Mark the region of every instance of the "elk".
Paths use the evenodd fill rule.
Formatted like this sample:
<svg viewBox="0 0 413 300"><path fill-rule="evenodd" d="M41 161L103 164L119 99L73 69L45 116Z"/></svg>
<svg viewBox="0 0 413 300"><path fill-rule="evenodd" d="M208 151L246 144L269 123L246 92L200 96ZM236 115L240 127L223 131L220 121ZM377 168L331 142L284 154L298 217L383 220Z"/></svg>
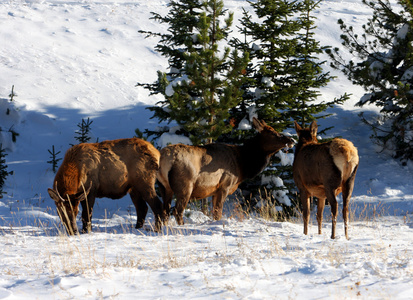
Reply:
<svg viewBox="0 0 413 300"><path fill-rule="evenodd" d="M121 139L96 143L84 143L73 146L66 153L63 161L55 176L53 189L48 189L49 195L55 202L59 216L70 235L78 233L76 222L80 202L82 209L82 215L83 233L91 232L92 213L95 199L105 197L113 199L118 199L129 193L135 207L137 215L137 221L136 228L141 228L144 223L149 204L155 216L155 232L161 229L162 204L156 194L155 188L156 176L159 166L160 153L152 144L137 138Z"/></svg>
<svg viewBox="0 0 413 300"><path fill-rule="evenodd" d="M293 167L293 175L295 183L299 191L303 210L304 234L308 235L308 226L310 218L310 197L315 197L318 199L317 204L317 211L318 233L321 234L321 229L326 198L331 205L332 223L332 231L331 238L334 239L336 235L336 225L338 206L336 196L342 192L343 204L343 208L342 212L344 221L345 235L348 240L348 208L351 196L354 186L355 177L359 163L359 158L357 148L348 140L337 138L325 143L318 143L317 136L318 125L314 120L308 128L302 128L295 120L295 128L299 139L296 146Z"/></svg>
<svg viewBox="0 0 413 300"><path fill-rule="evenodd" d="M201 199L211 196L213 208L212 212L214 220L219 220L222 216L223 204L227 196L235 192L241 182L254 177L262 171L268 164L271 156L276 152L285 147L292 147L294 143L293 139L278 133L264 122L253 118L253 127L258 130L258 134L245 142L242 146L213 143L202 146L191 146L179 144L167 146L161 150L160 168L157 177L164 204L163 216L164 222L168 221L173 193L176 197L176 205L172 212L178 224L183 225L183 212L189 201L193 199Z"/></svg>

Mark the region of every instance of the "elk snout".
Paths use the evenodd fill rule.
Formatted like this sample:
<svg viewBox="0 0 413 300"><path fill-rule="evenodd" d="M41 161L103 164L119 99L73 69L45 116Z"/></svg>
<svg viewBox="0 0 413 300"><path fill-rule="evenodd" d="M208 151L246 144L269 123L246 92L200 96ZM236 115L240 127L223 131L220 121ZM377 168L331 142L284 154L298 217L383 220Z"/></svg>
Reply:
<svg viewBox="0 0 413 300"><path fill-rule="evenodd" d="M285 135L283 136L286 140L285 148L286 146L286 148L290 148L295 147L293 146L297 143L296 142L292 137L286 136Z"/></svg>

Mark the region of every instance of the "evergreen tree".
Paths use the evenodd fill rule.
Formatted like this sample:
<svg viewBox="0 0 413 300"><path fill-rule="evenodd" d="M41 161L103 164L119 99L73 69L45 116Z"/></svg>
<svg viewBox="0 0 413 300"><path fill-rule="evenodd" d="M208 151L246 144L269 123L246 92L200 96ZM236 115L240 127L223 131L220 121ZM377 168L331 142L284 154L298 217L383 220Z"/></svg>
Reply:
<svg viewBox="0 0 413 300"><path fill-rule="evenodd" d="M325 110L330 107L347 99L347 95L338 98L328 102L315 102L320 94L318 90L329 82L332 78L328 73L324 73L322 69L323 61L319 61L318 56L328 47L322 46L314 39L314 18L311 13L318 7L320 0L305 0L301 1L281 0L259 0L250 3L258 19L253 17L249 12L245 11L241 23L241 32L245 37L245 41L236 40L232 42L240 49L248 49L253 63L247 70L250 79L244 95L247 97L244 102L247 107L255 107L255 112L277 130L283 130L292 125L292 121L296 120L303 124L322 117L326 117ZM258 188L261 195L272 194L272 199L280 203L290 204L285 192L294 190L294 185L292 181L292 171L290 166L280 166L280 158L276 155L272 160L270 166L254 181L249 183L248 188L253 190ZM286 213L291 213L291 209L283 205ZM262 186L266 187L268 191L262 191Z"/></svg>
<svg viewBox="0 0 413 300"><path fill-rule="evenodd" d="M287 126L289 122L282 117L282 113L288 108L287 104L297 92L291 88L291 81L292 77L290 59L294 56L297 46L297 34L300 29L300 21L295 17L299 10L299 2L287 0L259 0L256 2L249 2L259 20L258 22L249 12L244 10L244 15L241 21L241 32L246 38L245 42L235 42L240 49L248 49L250 54L251 60L255 62L248 75L252 79L245 94L253 96L248 104L255 106L259 117L265 120L277 130L284 130Z"/></svg>
<svg viewBox="0 0 413 300"><path fill-rule="evenodd" d="M368 122L374 129L374 136L381 146L393 150L393 155L404 160L413 159L413 94L411 87L413 80L413 8L411 0L399 0L397 8L392 7L387 0L372 1L365 0L361 1L373 10L373 15L361 29L365 32L358 35L352 26L347 26L341 18L338 22L342 31L342 44L354 58L347 61L343 58L338 48L333 49L329 54L333 61L332 66L340 70L355 84L363 86L367 92L356 105L362 106L368 103L376 104L380 109L382 119L375 122Z"/></svg>
<svg viewBox="0 0 413 300"><path fill-rule="evenodd" d="M53 144L52 149L52 150L47 149L50 155L50 160L46 162L52 165L53 174L54 173L56 173L58 168L58 162L63 159L61 158L57 158L57 157L61 152L62 151L55 152L55 148Z"/></svg>
<svg viewBox="0 0 413 300"><path fill-rule="evenodd" d="M202 0L173 0L168 4L169 8L169 12L166 16L162 16L152 11L152 19L162 24L168 24L167 34L157 33L145 31L139 31L149 37L159 37L160 39L155 48L155 50L168 59L168 72L157 71L158 78L156 82L152 83L137 83L137 86L141 86L150 91L150 95L162 95L163 99L157 103L157 106L147 108L154 113L152 117L158 119L159 123L166 121L169 123L172 119L170 114L169 105L170 99L173 94L172 86L168 86L170 82L175 82L175 86L185 75L185 54L195 51L199 48L199 44L194 37L198 34L195 29L198 25L200 12L202 9ZM152 131L146 129L144 133L148 136L154 135L156 138L169 129L167 127L162 130Z"/></svg>
<svg viewBox="0 0 413 300"><path fill-rule="evenodd" d="M80 143L86 143L92 138L89 136L90 130L91 132L91 127L90 127L93 122L88 117L86 121L82 118L82 122L78 124L77 125L79 129L74 133L78 135L74 138Z"/></svg>
<svg viewBox="0 0 413 300"><path fill-rule="evenodd" d="M314 38L316 26L314 24L315 17L311 13L318 7L321 0L303 0L300 5L300 13L299 20L301 28L297 35L297 47L294 56L290 61L292 73L291 90L295 91L292 100L288 105L288 109L285 113L285 119L290 120L294 120L303 125L311 123L314 119L324 118L328 116L325 112L328 107L332 107L337 104L341 104L348 99L348 95L346 94L330 101L316 102L317 98L321 95L319 89L327 85L329 81L333 78L328 72L324 72L322 67L326 62L320 61L318 56L331 47L327 46L321 46L319 42Z"/></svg>
<svg viewBox="0 0 413 300"><path fill-rule="evenodd" d="M152 109L156 112L154 117L158 117L159 121L165 120L169 122L174 121L180 125L185 135L189 136L193 144L208 143L217 139L221 134L231 131L232 127L229 121L229 110L237 105L241 98L240 88L244 70L248 60L248 55L240 56L238 51L231 51L229 47L220 50L219 44L226 40L232 24L233 14L229 13L227 18L223 19L227 14L222 1L215 0L203 1L201 12L198 16L197 22L191 23L191 27L196 35L190 34L191 42L185 43L186 50L178 60L181 68L177 76L158 72L157 91L163 95L165 100L160 102L161 107ZM171 69L176 70L176 64L169 60ZM183 45L178 41L174 41L178 44L169 47L177 47ZM175 22L172 17L166 19L172 22L170 29ZM144 87L153 89L154 86L144 85Z"/></svg>
<svg viewBox="0 0 413 300"><path fill-rule="evenodd" d="M326 61L319 61L318 55L330 47L321 45L314 37L315 33L314 17L312 13L318 6L321 0L305 0L301 1L279 0L260 0L250 3L260 21L255 22L252 15L245 10L241 23L241 33L246 36L246 42L232 41L239 49L248 49L251 59L256 61L254 66L249 69L248 75L251 80L244 95L249 98L248 105L256 106L256 110L260 118L267 120L275 129L282 130L291 126L293 120L301 121L302 124L327 115L319 115L328 108L345 100L349 97L345 95L328 102L314 103L320 95L318 90L329 82L333 77L327 72L323 72L322 66Z"/></svg>

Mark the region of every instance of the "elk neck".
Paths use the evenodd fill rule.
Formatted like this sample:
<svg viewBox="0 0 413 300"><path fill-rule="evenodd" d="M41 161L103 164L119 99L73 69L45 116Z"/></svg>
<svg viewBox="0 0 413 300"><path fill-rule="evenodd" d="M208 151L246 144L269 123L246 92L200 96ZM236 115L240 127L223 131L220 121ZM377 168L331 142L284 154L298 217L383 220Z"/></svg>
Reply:
<svg viewBox="0 0 413 300"><path fill-rule="evenodd" d="M249 179L254 177L263 171L265 167L269 164L270 158L273 153L266 153L262 147L260 141L259 133L258 135L246 141L244 145L240 146L240 165L242 173L242 180Z"/></svg>
<svg viewBox="0 0 413 300"><path fill-rule="evenodd" d="M295 149L294 153L296 157L296 154L300 151L301 151L302 148L308 145L317 144L319 144L311 140L309 142L307 139L307 141L301 138L299 138L298 142L295 146Z"/></svg>

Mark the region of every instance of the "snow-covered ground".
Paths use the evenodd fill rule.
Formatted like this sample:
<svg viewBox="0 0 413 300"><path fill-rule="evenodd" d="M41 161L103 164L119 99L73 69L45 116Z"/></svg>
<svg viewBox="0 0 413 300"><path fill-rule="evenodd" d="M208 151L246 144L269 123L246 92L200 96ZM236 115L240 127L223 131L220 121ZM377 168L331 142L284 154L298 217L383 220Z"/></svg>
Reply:
<svg viewBox="0 0 413 300"><path fill-rule="evenodd" d="M133 136L135 129L153 128L158 125L146 108L158 101L142 89L135 87L136 82L151 82L155 80L157 70L166 68L166 60L154 51L156 39L145 39L137 30L161 31L166 28L150 19L150 12L167 14L167 0L1 0L0 5L0 121L3 146L8 148L6 159L9 171L14 171L7 179L4 196L0 201L0 298L15 299L130 299L353 299L412 299L413 295L413 167L401 165L385 153L379 153L369 138L371 132L356 115L363 110L370 119L378 113L375 107L355 108L354 104L363 94L362 88L351 85L339 72L326 68L339 77L322 90L321 100L328 100L347 92L352 94L351 99L343 105L330 110L333 116L318 123L321 128L332 125L331 136L341 136L352 141L359 148L360 162L351 209L350 241L344 238L343 222L338 223L338 239L330 240L329 208L325 210L324 233L317 235L314 214L308 237L302 234L303 227L301 219L283 223L264 220L256 216L245 216L229 200L222 221L214 221L195 211L188 215L184 226L176 226L173 222L159 234L150 231L154 216L149 213L144 230L133 229L136 218L129 196L120 200L100 199L96 202L93 218L93 233L72 237L61 234L54 204L46 193L54 178L47 151L54 145L61 156L74 141L76 126L84 118L91 117L93 139L105 140ZM356 28L364 24L371 13L359 0L324 0L316 14L318 19L317 37L323 45L340 46L337 19L341 18ZM249 8L245 0L225 0L225 6L239 18L243 6ZM10 142L10 127L19 133L16 143ZM17 96L12 104L7 101L13 84Z"/></svg>

